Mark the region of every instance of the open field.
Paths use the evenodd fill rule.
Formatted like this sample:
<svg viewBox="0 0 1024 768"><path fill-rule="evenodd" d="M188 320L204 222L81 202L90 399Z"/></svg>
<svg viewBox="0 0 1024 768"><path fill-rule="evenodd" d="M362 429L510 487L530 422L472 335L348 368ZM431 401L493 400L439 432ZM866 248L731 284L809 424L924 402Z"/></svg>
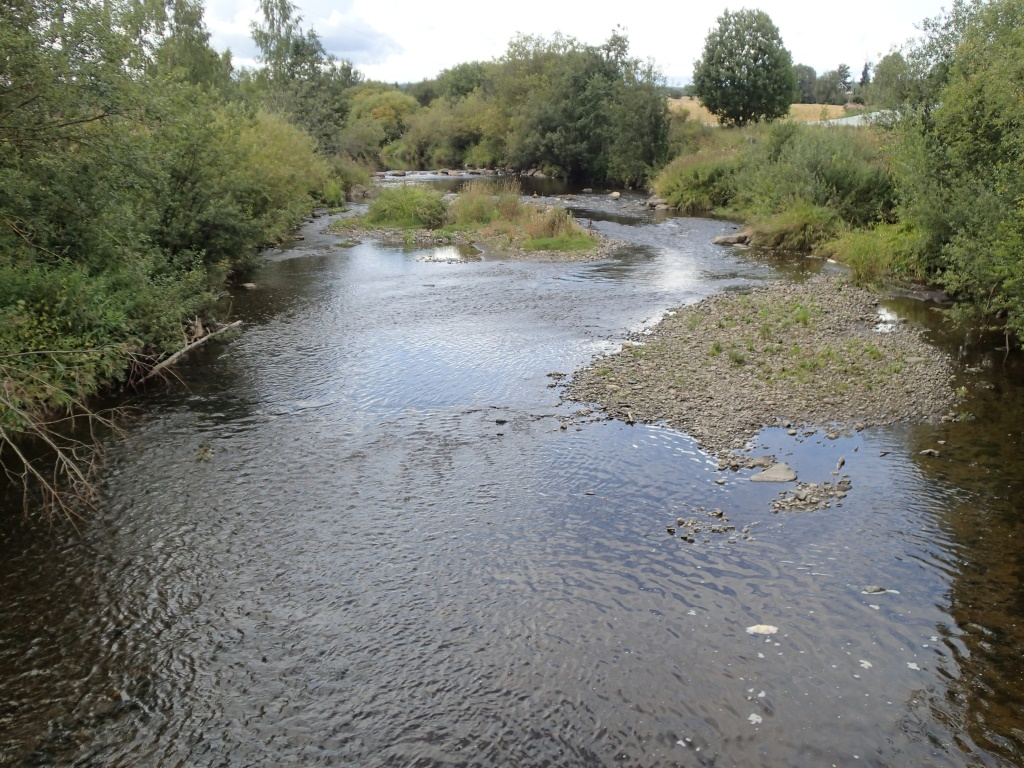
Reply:
<svg viewBox="0 0 1024 768"><path fill-rule="evenodd" d="M798 122L813 122L822 119L822 109L827 110L826 119L834 119L843 117L853 113L847 111L844 106L813 104L793 104L788 117ZM683 97L676 99L669 99L669 108L674 111L684 109L688 111L690 118L706 124L718 124L717 118L700 104L698 100L692 97Z"/></svg>

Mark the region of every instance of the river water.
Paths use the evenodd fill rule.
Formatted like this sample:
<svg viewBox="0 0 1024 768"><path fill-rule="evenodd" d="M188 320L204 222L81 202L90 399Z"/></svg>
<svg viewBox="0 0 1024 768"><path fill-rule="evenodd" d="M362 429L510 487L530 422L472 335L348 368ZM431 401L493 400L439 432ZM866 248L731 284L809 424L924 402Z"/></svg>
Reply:
<svg viewBox="0 0 1024 768"><path fill-rule="evenodd" d="M799 279L809 266L715 248L708 241L733 226L719 221L619 213L597 197L578 201L580 217L633 245L606 262L570 265L459 259L458 252L364 244L339 249L321 219L305 225L302 241L272 254L253 291L234 295L231 316L247 323L238 339L201 350L179 371L183 383L138 396L139 412L120 439L111 439L100 511L77 529L22 524L10 509L0 547L0 763L14 765L145 766L1024 766L1024 544L1021 508L1022 375L1017 361L936 325L927 306L890 301L893 310L933 324L935 341L962 355L971 419L955 424L878 428L840 439L768 428L752 444L754 453L774 452L808 481L828 481L840 455L854 484L841 509L770 514L777 486L748 482L750 471L720 473L687 435L664 428L601 420L559 428L581 404L561 403L558 379L651 324L671 307L774 279ZM701 507L722 509L740 531L687 545L664 531L679 516L702 514ZM759 623L779 627L775 635L750 635L745 629Z"/></svg>

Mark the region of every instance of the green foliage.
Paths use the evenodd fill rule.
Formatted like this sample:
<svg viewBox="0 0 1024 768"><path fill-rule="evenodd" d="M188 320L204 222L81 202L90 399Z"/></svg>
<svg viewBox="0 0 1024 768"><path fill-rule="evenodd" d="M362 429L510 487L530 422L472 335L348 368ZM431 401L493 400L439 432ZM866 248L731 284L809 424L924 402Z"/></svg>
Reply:
<svg viewBox="0 0 1024 768"><path fill-rule="evenodd" d="M668 152L670 157L677 157L681 155L689 155L698 151L701 147L710 143L713 127L704 125L699 120L690 120L688 110L671 110L668 134Z"/></svg>
<svg viewBox="0 0 1024 768"><path fill-rule="evenodd" d="M469 95L487 80L487 66L484 62L475 61L459 64L441 72L436 79L437 89L440 95L452 102L462 99Z"/></svg>
<svg viewBox="0 0 1024 768"><path fill-rule="evenodd" d="M498 205L499 200L495 193L495 185L482 181L474 181L462 188L458 196L449 207L449 220L456 225L473 224L486 224L498 218L502 215ZM515 200L518 204L518 195Z"/></svg>
<svg viewBox="0 0 1024 768"><path fill-rule="evenodd" d="M302 17L296 14L297 7L288 0L261 0L262 23L253 21L250 28L252 38L261 52L259 59L264 65L263 69L245 73L246 85L254 100L270 111L286 114L314 138L320 150L332 154L341 150L337 137L345 122L348 110L347 92L362 79L350 62L338 59L327 53L316 31L301 29Z"/></svg>
<svg viewBox="0 0 1024 768"><path fill-rule="evenodd" d="M689 155L680 156L667 166L656 179L655 186L658 194L683 213L694 214L713 211L728 205L735 194L734 180L738 162L738 154L734 148L708 148Z"/></svg>
<svg viewBox="0 0 1024 768"><path fill-rule="evenodd" d="M654 181L658 193L683 212L694 213L716 210L757 220L757 240L761 244L793 250L807 250L819 242L835 235L843 226L863 226L891 217L895 206L894 183L874 134L858 130L802 125L790 122L738 131L714 131L694 152L674 159Z"/></svg>
<svg viewBox="0 0 1024 768"><path fill-rule="evenodd" d="M797 201L832 210L843 221L852 226L864 226L891 216L896 202L894 183L875 135L856 128L807 126L794 123L782 123L771 127L744 146L744 160L736 182L737 194L732 203L739 210L765 214L780 213Z"/></svg>
<svg viewBox="0 0 1024 768"><path fill-rule="evenodd" d="M394 228L421 228L436 229L445 223L447 216L447 207L442 194L438 191L421 186L405 184L384 189L370 205L366 220L369 224Z"/></svg>
<svg viewBox="0 0 1024 768"><path fill-rule="evenodd" d="M463 164L479 166L509 165L518 168L537 167L560 177L587 181L640 185L666 158L668 115L658 76L652 66L630 56L626 37L616 31L602 47L589 46L557 34L550 39L520 35L512 40L504 57L489 65L473 62L444 71L437 79L438 95L427 108L406 117L404 135L387 149L388 153L418 165L451 166Z"/></svg>
<svg viewBox="0 0 1024 768"><path fill-rule="evenodd" d="M815 245L835 236L840 226L839 218L834 210L802 202L797 202L784 211L769 218L759 220L754 227L755 232L753 240L755 245L790 251L811 251Z"/></svg>
<svg viewBox="0 0 1024 768"><path fill-rule="evenodd" d="M824 73L817 78L814 93L814 103L841 105L846 104L847 100L845 86L842 79L842 74L835 70Z"/></svg>
<svg viewBox="0 0 1024 768"><path fill-rule="evenodd" d="M733 12L726 10L706 39L701 58L695 62L693 80L695 93L705 107L719 117L721 124L741 126L751 123L784 117L788 113L796 84L791 55L784 47L778 30L764 11L748 10Z"/></svg>
<svg viewBox="0 0 1024 768"><path fill-rule="evenodd" d="M861 284L878 285L893 278L919 279L923 276L920 270L920 259L923 242L921 233L903 224L884 223L869 229L843 232L837 239L824 243L820 252L848 266L852 279Z"/></svg>
<svg viewBox="0 0 1024 768"><path fill-rule="evenodd" d="M348 180L317 153L313 138L282 115L230 103L239 92L227 78L231 60L210 50L199 3L184 0L162 3L18 0L0 6L0 196L0 442L14 452L16 435L24 433L48 440L48 416L80 407L86 398L188 342L184 321L211 307L227 273L252 266L258 246L283 236L309 208L313 196L336 195Z"/></svg>
<svg viewBox="0 0 1024 768"><path fill-rule="evenodd" d="M796 78L796 87L794 98L794 103L816 103L815 91L817 79L817 74L814 68L809 66L800 64L794 66L794 74Z"/></svg>
<svg viewBox="0 0 1024 768"><path fill-rule="evenodd" d="M931 23L929 40L909 58L914 62L930 61L925 94L940 80L943 84L934 102L905 105L897 143L897 166L905 195L903 218L925 236L923 263L934 272L948 290L988 315L1005 315L1008 325L1019 334L1024 330L1024 103L1020 97L1020 84L1024 79L1024 0L994 0L984 5L956 6L946 19Z"/></svg>

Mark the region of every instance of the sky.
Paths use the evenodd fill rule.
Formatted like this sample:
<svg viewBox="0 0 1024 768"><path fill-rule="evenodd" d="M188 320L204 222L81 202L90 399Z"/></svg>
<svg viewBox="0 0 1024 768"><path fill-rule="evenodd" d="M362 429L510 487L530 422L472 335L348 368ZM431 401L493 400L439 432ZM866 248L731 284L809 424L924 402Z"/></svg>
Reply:
<svg viewBox="0 0 1024 768"><path fill-rule="evenodd" d="M728 5L720 0L652 4L636 10L627 0L517 0L508 4L461 0L424 2L401 0L293 0L303 18L303 28L314 27L328 51L353 63L367 79L404 83L431 78L457 63L500 57L516 32L547 37L557 31L588 44L604 43L617 24L625 29L634 56L653 60L670 83L677 84L692 75L693 61L700 56L705 36ZM812 66L820 73L846 62L857 77L865 61L877 62L886 52L917 35L916 24L943 11L942 0L862 0L858 5L790 0L764 0L748 7L762 9L772 18L795 62ZM249 35L249 23L258 17L258 0L205 0L207 26L211 32L211 44L219 51L230 48L238 65L252 65L257 51ZM732 4L731 11L745 6Z"/></svg>

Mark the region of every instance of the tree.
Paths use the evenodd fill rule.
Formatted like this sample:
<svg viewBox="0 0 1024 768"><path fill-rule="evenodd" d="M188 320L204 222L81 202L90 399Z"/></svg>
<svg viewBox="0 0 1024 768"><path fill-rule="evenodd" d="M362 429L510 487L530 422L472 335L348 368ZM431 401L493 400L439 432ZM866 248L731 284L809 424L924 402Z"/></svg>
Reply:
<svg viewBox="0 0 1024 768"><path fill-rule="evenodd" d="M935 57L929 81L937 83L940 69L944 84L931 101L915 103L916 93L901 103L896 165L905 196L903 217L925 236L925 261L952 294L973 302L986 316L1004 315L1009 329L1024 338L1024 174L1024 105L1020 97L1020 84L1024 79L1024 0L991 0L964 17L947 19L961 26L948 49L953 55ZM921 60L921 50L908 52L911 65ZM950 29L948 24L932 26L932 30ZM954 6L953 14L965 8Z"/></svg>
<svg viewBox="0 0 1024 768"><path fill-rule="evenodd" d="M839 105L846 103L846 89L843 84L841 74L836 70L832 70L824 73L817 78L815 89L815 98L817 103Z"/></svg>
<svg viewBox="0 0 1024 768"><path fill-rule="evenodd" d="M794 67L794 72L797 84L795 94L796 100L800 103L815 103L815 87L817 76L816 71L811 66L800 64Z"/></svg>
<svg viewBox="0 0 1024 768"><path fill-rule="evenodd" d="M851 72L850 68L847 64L843 63L838 66L836 71L839 76L840 81L844 89L849 89L851 82Z"/></svg>
<svg viewBox="0 0 1024 768"><path fill-rule="evenodd" d="M696 94L704 106L717 116L722 124L743 126L749 123L780 118L788 113L796 83L791 54L783 45L778 29L764 11L743 9L737 12L726 11L718 20L718 25L707 36L701 58L695 62L693 80Z"/></svg>
<svg viewBox="0 0 1024 768"><path fill-rule="evenodd" d="M874 80L870 89L870 101L873 105L887 109L893 109L909 100L911 92L915 90L914 81L910 66L901 53L897 52L891 52L881 59L874 69Z"/></svg>
<svg viewBox="0 0 1024 768"><path fill-rule="evenodd" d="M262 101L270 109L288 114L295 123L309 132L316 140L320 149L328 154L339 150L337 138L348 112L344 92L361 81L362 77L349 61L337 59L326 51L320 38L313 29L303 31L301 27L302 17L296 15L297 7L288 0L261 0L262 24L251 22L251 34L261 52L259 59L266 67L259 75L264 89Z"/></svg>
<svg viewBox="0 0 1024 768"><path fill-rule="evenodd" d="M439 94L445 97L452 102L466 97L485 80L485 66L483 62L473 61L459 64L442 72L436 77Z"/></svg>
<svg viewBox="0 0 1024 768"><path fill-rule="evenodd" d="M865 62L862 71L859 83L860 88L865 88L870 85L871 81L870 66L870 62Z"/></svg>
<svg viewBox="0 0 1024 768"><path fill-rule="evenodd" d="M212 88L222 88L229 85L232 68L230 51L220 56L209 44L210 35L203 20L203 6L199 0L168 0L168 15L163 39L154 54L156 72L160 74L180 73L185 80L194 84Z"/></svg>

